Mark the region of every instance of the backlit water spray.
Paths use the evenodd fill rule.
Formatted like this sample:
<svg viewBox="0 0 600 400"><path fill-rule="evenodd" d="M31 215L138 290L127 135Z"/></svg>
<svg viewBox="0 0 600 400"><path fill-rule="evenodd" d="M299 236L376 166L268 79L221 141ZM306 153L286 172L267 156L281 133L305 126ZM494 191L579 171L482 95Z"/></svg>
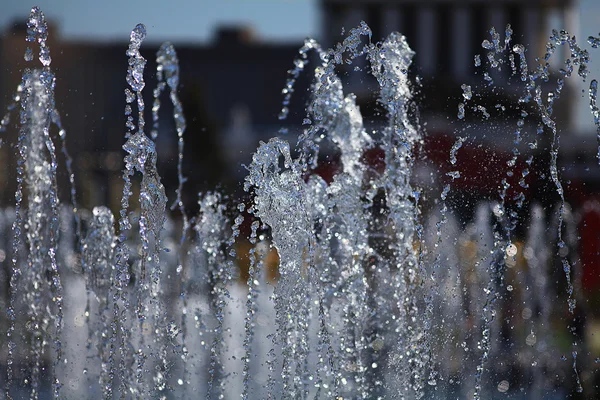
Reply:
<svg viewBox="0 0 600 400"><path fill-rule="evenodd" d="M157 78L149 136L144 119L145 58L140 53L147 29L140 23L131 33L127 54L123 189L119 215L100 205L87 214L76 205L75 178L65 143L66 135L54 102L54 81L44 16L38 8L31 9L27 40L38 44L41 68L26 69L0 128L3 132L11 125L10 112L19 112L17 183L14 214L2 220L2 235L10 235L6 221L12 221L11 267L9 284L5 395L9 398L67 398L84 393L93 398L333 398L485 398L512 390L510 367L521 369L524 379L514 384L525 397L540 398L556 393L553 380L566 371L549 331L553 312L564 305L572 316L570 358L575 392L584 390L578 360L581 345L575 329L577 263L574 224L558 168L559 132L552 111L574 69L585 80L589 56L566 31L553 32L539 65L528 65L524 46L516 43L509 25L502 37L493 27L474 61L483 78L481 85L463 84L458 106L458 133L446 157L451 171L440 174L440 192L433 195L415 179L415 166L426 157L422 154L425 132L419 123L415 79L409 75L414 54L404 36L396 32L377 43L364 22L333 48L325 51L315 40L307 40L289 72L280 119L288 116L297 78L308 69L311 50L317 54L303 128L294 147L282 136L258 145L243 185L251 200L237 204L231 221L226 198L217 192L199 194L199 215L189 217L182 199L185 177L182 165L186 122L178 95L179 65L174 46L165 42L157 52ZM498 196L477 203L472 220L460 223L452 206L453 186L461 180L461 157L473 140L460 127L472 117L486 122L503 117L508 108L519 117L511 131L513 146L498 183ZM178 144L176 198L170 208L157 168L160 97L168 88ZM547 173L560 199L554 219L532 202L528 220L521 217L535 161L531 152L545 141L550 143ZM354 63L363 73L370 72L379 86L377 123L363 119L356 95L344 92L341 70ZM498 103L493 109L478 103L479 91L503 92L502 71L519 90L517 105ZM70 208L60 208L57 188L56 140L60 140L71 187ZM316 173L323 144L338 150L341 168L328 182ZM560 264L566 281L566 305L555 302L549 264ZM551 89L550 59L560 45L568 47L570 55ZM237 282L235 271L242 256L238 242L248 239L249 274L246 282ZM65 319L65 307L82 301L80 294L88 293L81 325ZM505 324L516 324L517 314L525 321L512 334L513 357L505 352ZM597 81L591 80L589 92L592 115L598 126ZM66 278L71 288L85 283L85 291L63 290ZM513 277L520 256L528 268ZM79 329L85 329L83 347L76 349ZM176 271L176 290L166 287L174 281L166 271ZM370 164L365 154L378 154L378 163ZM502 128L490 123L490 130L506 135ZM24 58L32 63L34 52L28 48ZM523 243L517 240L519 228L525 231ZM129 202L137 192L137 211ZM247 239L242 233L246 223L251 228ZM58 138L51 133L52 124L58 126ZM595 48L600 39L588 39ZM364 57L369 65L356 62Z"/></svg>

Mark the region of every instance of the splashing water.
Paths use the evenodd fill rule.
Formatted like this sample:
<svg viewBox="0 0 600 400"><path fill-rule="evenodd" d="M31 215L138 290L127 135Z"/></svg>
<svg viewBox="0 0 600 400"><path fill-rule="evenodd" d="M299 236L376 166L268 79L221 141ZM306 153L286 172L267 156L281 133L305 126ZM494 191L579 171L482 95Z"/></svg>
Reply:
<svg viewBox="0 0 600 400"><path fill-rule="evenodd" d="M243 185L251 201L239 203L231 223L225 197L215 192L198 195L199 216L189 219L183 200L184 175L182 167L186 122L178 95L180 65L173 45L166 43L159 47L150 136L145 131L143 90L146 61L140 51L147 32L142 23L130 35L127 76L124 186L117 228L111 211L101 205L88 214L78 209L74 175L66 145L66 135L56 109L47 28L42 12L34 7L28 23L27 42L38 42L41 69L27 69L0 125L0 133L10 127L10 113L20 106L16 201L11 255L6 398L18 397L22 378L32 400L43 396L45 382L50 378L54 398L70 397L57 372L63 362L63 346L71 346L63 329L63 277L70 259L82 260L70 270L82 273L88 295L85 316L87 335L85 378L92 397L115 398L177 397L236 398L433 398L450 394L484 399L494 390L505 393L518 385L491 361L511 366L503 341L507 325L524 335L511 344L528 365L522 372L531 383L527 393L540 398L554 390L550 371L572 372L576 391L582 391L586 376L577 364L585 354L576 331L577 246L575 217L567 203L557 164L560 137L553 109L574 69L585 80L589 56L566 31L553 31L540 66L528 66L525 46L517 44L510 24L502 35L492 27L475 62L483 82L461 85L457 124L469 125L474 118L492 123L508 109L515 112L510 151L497 186L497 198L475 205L473 221L461 222L453 210L454 186L467 178L461 165L475 139L457 134L445 159L449 166L439 192L432 195L414 179L425 132L419 124L410 69L414 55L403 35L395 33L374 44L370 28L362 23L334 48L325 51L312 38L304 43L285 84L280 119L287 118L297 77L307 69L309 51L318 55L303 129L294 148L280 137L259 143ZM180 213L182 233L175 239L169 236L175 226L167 211L168 200L157 168L160 97L168 87L178 144L178 184L172 209ZM548 225L541 205L532 205L527 227L522 215L534 160L531 152L547 136L549 147L548 175L560 201L554 218ZM379 87L377 103L383 108L377 125L363 117L356 94L345 92L340 69L364 56ZM559 264L565 277L572 362L559 368L550 327L556 309L549 296L558 296L551 280L550 263ZM59 240L58 160L50 126L57 125L71 188L70 198L75 229ZM324 141L338 152L341 168L329 182L316 173ZM480 104L482 91L501 91L507 80L519 88L517 104ZM571 54L551 91L545 83L553 78L548 62L559 46L567 46ZM596 79L589 84L590 110L600 133ZM236 267L247 253L248 272L244 286L237 283ZM369 165L367 152L380 154L381 167ZM139 211L130 208L130 200L139 184ZM168 271L177 272L177 289L171 290ZM163 245L178 248L176 255L163 254ZM24 60L33 61L33 51L28 47ZM25 359L27 375L16 364ZM525 227L525 240L520 242L520 227ZM519 261L528 265L515 273ZM277 277L268 276L277 264ZM588 39L595 48L599 39ZM48 373L46 359L53 359Z"/></svg>

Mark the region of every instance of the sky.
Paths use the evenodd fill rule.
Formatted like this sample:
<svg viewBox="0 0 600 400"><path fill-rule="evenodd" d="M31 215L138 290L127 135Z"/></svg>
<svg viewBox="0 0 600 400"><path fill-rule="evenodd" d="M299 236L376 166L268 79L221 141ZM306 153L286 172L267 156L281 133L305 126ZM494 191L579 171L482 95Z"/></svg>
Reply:
<svg viewBox="0 0 600 400"><path fill-rule="evenodd" d="M36 2L30 4L23 0L0 0L0 30L4 30L10 22L18 18L27 19L31 6L36 5L40 7L48 19L54 21L59 27L61 36L68 39L77 38L83 40L108 41L113 40L127 40L131 29L140 22L146 25L148 32L147 41L154 41L158 42L168 40L175 42L196 41L210 41L215 28L224 24L244 24L251 25L262 39L273 41L297 41L318 34L318 23L317 0L124 0L29 0Z"/></svg>
<svg viewBox="0 0 600 400"><path fill-rule="evenodd" d="M600 31L600 0L581 0L579 4L579 32L575 33L580 42L591 35L598 36ZM582 135L590 135L595 134L595 130L589 107L589 99L588 94L589 83L583 83L579 80L579 87L583 92L578 95L576 109L576 120L575 125L576 133ZM593 49L586 43L585 48L589 51L591 56L590 71L590 79L596 79L600 82L600 49Z"/></svg>
<svg viewBox="0 0 600 400"><path fill-rule="evenodd" d="M100 41L127 40L131 29L140 22L144 23L148 30L147 42L160 42L168 40L178 43L187 42L208 42L212 39L215 28L221 25L248 25L254 28L260 38L267 41L299 41L307 37L319 37L319 21L318 0L112 0L32 0L43 10L49 20L55 21L60 30L60 35L65 39ZM597 35L600 30L600 0L580 0L578 5L579 31L574 33L582 44L589 35ZM22 0L0 0L0 31L4 30L13 20L27 18L30 6ZM583 93L578 96L576 110L576 131L581 134L592 134L594 130L588 107L587 90L589 84L578 84ZM592 61L590 68L592 78L600 79L600 49L590 50Z"/></svg>

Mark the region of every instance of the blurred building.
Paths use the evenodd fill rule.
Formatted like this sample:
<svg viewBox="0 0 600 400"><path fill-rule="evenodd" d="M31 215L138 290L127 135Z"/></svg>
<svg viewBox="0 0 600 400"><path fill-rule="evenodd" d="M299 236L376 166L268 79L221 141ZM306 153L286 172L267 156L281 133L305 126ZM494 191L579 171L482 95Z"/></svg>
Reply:
<svg viewBox="0 0 600 400"><path fill-rule="evenodd" d="M519 97L523 92L523 86L508 83L511 73L510 67L505 65L502 72L490 71L498 90L489 90L481 76L486 69L475 67L474 57L479 54L485 67L487 52L482 46L483 39L491 40L490 28L495 27L503 41L506 24L510 24L513 31L512 44L523 44L527 49L526 56L529 67L534 68L546 51L546 45L552 29L564 29L574 35L579 32L577 0L321 0L323 42L330 46L343 37L343 33L365 21L373 31L372 42L381 41L394 30L405 35L410 46L416 52L411 73L420 77L421 85L416 88L422 125L426 129L425 150L434 165L448 166L448 153L457 132L485 146L470 150L467 142L463 151L469 152L460 174L471 176L463 190L471 196L496 195L499 178L506 169L506 162L512 155L514 129L520 114L516 111ZM567 80L553 113L561 133L561 162L566 180L577 180L581 186L593 186L600 182L600 174L595 166L595 152L589 142L573 135L575 96L581 95L575 84L578 76ZM480 116L467 117L464 124L457 123L457 104L462 101L461 84L469 84L478 95L477 102L492 110L498 104L506 106L507 112L483 122ZM376 98L361 79L346 78L348 91L357 93L361 110L376 109ZM561 46L549 62L553 75L543 90L553 89L564 61L571 55L568 46ZM550 142L549 137L542 137L533 153L541 166L547 165ZM536 126L533 122L525 127L524 131L535 132ZM515 175L526 166L518 164ZM551 196L548 202L557 200Z"/></svg>
<svg viewBox="0 0 600 400"><path fill-rule="evenodd" d="M491 26L502 32L507 24L511 24L516 41L529 47L528 60L532 64L535 57L542 55L550 29L565 29L570 32L575 32L577 28L577 0L322 0L324 41L331 44L339 38L342 27L347 29L357 25L362 20L366 21L372 30L374 39L379 40L393 31L398 31L405 35L410 45L416 52L416 61L423 76L448 76L454 80L470 79L474 73L473 56L481 52L481 41L488 37L488 32Z"/></svg>
<svg viewBox="0 0 600 400"><path fill-rule="evenodd" d="M527 57L530 65L543 54L550 28L565 28L570 31L577 31L576 1L542 0L455 0L322 0L320 4L323 23L321 42L327 47L342 39L342 28L351 29L364 19L373 30L373 41L380 41L393 30L403 33L416 53L412 74L421 76L418 100L423 126L427 129L426 149L436 164L447 164L447 151L452 145L461 84L482 85L481 74L477 75L473 61L475 54L482 54L481 41L489 37L489 28L494 25L503 37L505 24L510 23L514 32L513 42L528 45ZM188 203L194 204L195 192L222 186L237 189L236 183L246 174L241 163L248 163L258 141L274 137L282 126L277 116L281 106L281 89L301 43L279 44L261 42L249 28L235 26L219 28L212 43L200 46L175 44L181 66L180 95L188 122L184 171L188 172ZM111 202L117 208L122 186L121 174L125 125L123 92L127 67L126 42L115 44L82 43L61 41L56 27L51 25L49 41L57 83L57 105L68 131L68 142L81 177L83 204L87 206ZM2 36L0 45L3 67L0 71L0 106L4 107L19 82L24 62L26 25L17 24ZM489 134L490 123L473 118L462 134L488 143L501 151L496 158L475 152L474 160L485 160L488 171L505 171L496 165L504 165L512 147L512 132L518 115L507 115L493 123L508 134ZM167 95L162 99L161 128L158 142L160 170L168 189L175 190L177 144ZM354 92L368 124L378 118L376 87L358 73L342 74L348 92ZM301 130L310 73L300 77L286 126L293 131ZM145 102L149 130L157 44L143 44L141 52L147 58ZM573 88L567 86L562 95L561 106L555 108L555 116L567 131L570 125ZM473 177L469 189L476 194L496 192L487 174ZM0 203L12 203L11 173L15 161L10 159L11 165L0 177L0 184L11 189L2 192ZM566 156L577 165L577 171L585 169L589 157L574 150ZM504 103L515 103L517 94L506 84ZM3 156L6 148L0 150L0 157L12 158L11 154ZM334 162L324 169L335 170L335 155ZM487 100L492 107L496 98L491 96ZM501 85L502 75L493 77ZM555 59L565 59L567 54L561 54ZM478 170L467 166L465 172Z"/></svg>
<svg viewBox="0 0 600 400"><path fill-rule="evenodd" d="M347 31L364 20L373 32L373 42L382 40L393 31L401 32L416 53L412 73L420 75L423 83L419 101L423 124L426 130L424 149L430 164L415 166L427 180L430 175L439 176L450 170L460 170L461 178L452 183L453 205L462 208L468 219L473 212L471 207L487 197L497 199L500 182L505 177L511 185L507 198L512 199L516 190L522 190L530 201L542 203L548 215L553 215L558 197L554 185L549 178L550 134L539 136L537 149L524 151L518 159L513 178L518 177L527 166L524 161L530 155L535 156L528 190L519 188L518 180L506 177L507 163L512 156L513 135L519 116L506 114L501 118L482 122L480 118L473 118L465 124L457 124L456 106L462 99L461 84L468 84L481 93L478 101L491 106L499 100L499 92L487 93L482 89L481 69L477 71L474 64L474 56L480 53L483 63L486 50L482 48L482 40L490 39L489 30L493 25L504 40L504 27L509 23L513 31L513 43L526 45L528 66L535 66L546 51L546 45L552 29L565 29L583 45L585 36L579 35L577 0L322 0L323 40L329 46L342 39L343 28ZM554 111L560 133L559 172L567 200L574 208L580 234L579 251L581 258L583 287L589 292L599 289L599 262L600 170L596 156L598 146L594 134L579 136L573 133L575 97L582 95L574 84L578 77L569 78ZM520 93L514 90L517 85L507 85L510 67L505 75L495 74L494 80L506 97L500 100L509 108L517 104ZM570 55L568 47L563 45L549 61L553 75L544 91L555 88L558 69ZM475 140L467 142L460 151L458 165L451 166L447 158L457 133ZM372 108L372 95L361 92L360 85L353 85L350 79L349 86L363 98L361 108ZM528 219L528 204L521 210L522 218ZM530 131L537 127L529 126Z"/></svg>
<svg viewBox="0 0 600 400"><path fill-rule="evenodd" d="M578 30L577 9L577 0L373 0L321 0L323 19L323 41L329 46L342 38L341 32L356 26L362 21L366 21L373 33L373 41L380 41L393 31L397 31L406 36L408 43L415 52L413 73L420 76L423 83L422 92L425 99L420 105L427 120L438 120L456 116L456 107L448 108L450 103L453 107L457 102L447 100L460 98L460 86L465 83L475 85L482 83L481 74L477 75L474 60L475 55L480 55L484 65L487 52L482 47L482 40L491 40L490 28L495 27L503 41L505 28L509 23L513 31L512 44L523 44L526 48L527 61L530 67L537 65L536 58L544 56L547 41L552 29L564 29L574 35ZM567 80L567 87L562 95L564 106L555 110L555 117L569 126L573 114L571 109L573 102L568 99L574 95L571 80ZM556 73L561 62L568 58L570 53L567 46L563 46L551 60L551 65ZM512 70L506 65L501 73L494 72L494 82L500 86L509 78ZM512 88L507 84L502 88L510 96Z"/></svg>
<svg viewBox="0 0 600 400"><path fill-rule="evenodd" d="M238 182L246 175L241 163L248 163L259 141L275 136L282 125L278 118L282 100L281 89L301 43L277 44L260 42L251 29L243 27L223 27L217 31L213 42L207 45L175 45L180 63L181 76L179 94L187 121L185 137L184 173L188 179L185 192L189 206L194 208L197 192L220 188L228 192L239 190ZM68 147L75 160L77 184L82 203L86 207L109 203L114 210L118 209L122 190L122 165L125 127L124 109L127 66L127 42L108 44L61 41L55 26L50 25L48 42L52 58L52 68L56 76L56 103L67 131ZM39 62L25 63L23 56L26 46L26 24L20 23L2 35L0 46L2 65L0 72L0 106L5 109L20 81L23 68L40 66ZM177 141L168 93L161 98L160 129L157 144L159 155L159 171L171 197L177 185ZM147 134L152 128L152 92L155 85L157 43L144 43L140 51L147 60L144 96L146 107ZM4 189L0 199L1 204L14 204L15 170L15 154L4 145L0 155L9 166L0 175L0 183ZM4 143L16 143L16 125L19 115L12 115L14 123L4 139ZM302 116L300 112L291 114L285 125L300 126ZM64 183L58 186L68 188L66 176L61 176Z"/></svg>
<svg viewBox="0 0 600 400"><path fill-rule="evenodd" d="M342 39L342 28L348 30L364 19L373 31L373 41L378 41L394 30L403 33L416 54L411 75L420 75L422 85L416 89L422 125L427 131L425 149L432 166L448 167L448 152L453 143L457 127L457 105L461 98L461 84L468 83L477 91L484 81L474 66L474 54L485 54L480 42L489 38L489 28L494 25L504 37L504 26L509 23L514 31L513 42L528 45L527 57L530 65L543 54L550 28L562 28L577 32L576 1L542 0L455 0L322 0L320 4L323 23L321 42L327 47ZM275 136L282 126L277 117L282 101L281 89L301 43L279 44L261 42L249 28L235 26L218 29L212 44L176 46L181 66L180 95L188 122L184 171L188 177L186 203L193 205L197 191L221 188L229 192L239 190L237 184L245 175L244 169L259 141ZM125 126L124 93L127 66L126 41L116 44L61 42L57 27L50 26L49 44L57 80L56 94L58 107L68 132L68 145L75 158L83 206L109 203L117 209L122 187L121 175ZM514 127L519 116L509 111L500 118L483 122L475 116L461 126L460 133L495 150L492 156L483 150L464 145L463 152L469 155L460 174L468 178L454 184L470 196L497 195L497 187L512 152ZM600 182L590 146L570 137L574 88L567 85L554 112L562 130L562 159L565 177L589 188ZM24 65L26 25L16 24L1 37L0 48L3 66L0 72L0 106L4 107L18 84ZM168 99L164 94L160 122L161 130L158 138L159 170L171 195L176 185L177 143ZM376 85L366 76L341 70L346 92L355 92L367 124L376 125L382 114L377 105ZM283 123L293 132L301 130L310 73L301 75L292 103L290 118ZM147 128L151 129L151 108L158 44L146 43L140 50L147 59L145 100ZM15 155L5 145L0 151L0 156L10 163L0 175L0 184L7 189L0 196L1 204L13 203ZM495 74L494 79L502 89L504 98L498 100L498 91L488 96L484 93L478 100L492 107L499 101L506 105L515 104L519 95L514 86L503 85L502 79L508 79L510 68L506 67L506 76ZM319 173L330 177L336 170L335 154L329 154L329 162L321 166ZM546 161L548 142L538 145L538 159ZM16 135L14 128L4 142L14 142ZM521 157L515 176L524 168L525 157ZM564 61L567 49L562 49L555 59Z"/></svg>

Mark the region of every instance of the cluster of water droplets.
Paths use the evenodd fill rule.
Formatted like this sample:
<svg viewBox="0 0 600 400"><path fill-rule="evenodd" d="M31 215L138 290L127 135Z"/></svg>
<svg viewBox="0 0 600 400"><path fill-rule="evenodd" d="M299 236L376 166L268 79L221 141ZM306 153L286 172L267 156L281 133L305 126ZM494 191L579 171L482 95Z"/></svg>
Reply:
<svg viewBox="0 0 600 400"><path fill-rule="evenodd" d="M520 358L530 366L531 392L540 398L553 386L546 372L556 366L552 346L549 266L553 251L546 243L554 243L567 280L568 311L575 313L574 270L575 223L565 198L557 167L558 133L552 110L574 68L585 79L589 57L566 32L554 32L539 67L528 67L525 46L512 44L513 31L507 26L504 41L493 27L482 45L487 54L475 57L475 64L483 73L483 90L500 90L501 72L521 82L511 151L496 201L479 203L472 221L462 227L449 204L453 182L460 179L461 149L471 140L458 135L448 154L450 169L433 208L425 214L421 190L413 181L416 150L422 143L409 71L414 54L403 36L395 32L381 42L373 43L370 29L363 22L333 49L323 50L315 40L306 40L285 85L281 120L286 118L297 78L307 68L310 49L318 56L302 131L294 149L281 137L260 144L253 156L244 185L251 201L238 204L231 222L226 198L217 193L199 194L199 214L190 220L183 202L183 154L186 123L178 95L179 63L173 46L167 42L159 48L150 137L145 132L143 91L146 61L140 51L147 32L141 23L132 30L128 51L124 185L118 224L109 208L100 206L87 213L77 209L74 176L59 115L54 104L54 82L43 14L34 7L28 23L28 41L39 43L42 69L27 69L0 126L2 133L10 123L10 112L20 108L15 219L0 217L2 233L12 221L12 233L6 395L10 397L25 385L31 398L39 398L47 375L46 358L52 358L51 378L54 397L62 397L63 374L80 375L86 391L102 398L188 397L297 398L424 398L454 390L466 397L483 398L487 385L486 370L505 371L490 365L489 359L505 361L501 348L502 325L518 317L502 315L518 295L526 332ZM551 137L549 175L561 200L553 221L548 224L540 205L531 206L528 232L522 245L515 238L533 157L520 160L524 142L532 151L547 133ZM83 274L87 296L83 324L87 328L82 372L62 366L64 301L62 278L74 279L70 274ZM178 186L171 210L179 210L182 233L174 234L175 223L167 211L168 200L157 169L156 140L160 131L160 96L168 87L178 143ZM364 56L379 87L378 103L384 109L375 130L368 132L354 93L345 94L340 70ZM514 106L497 104L492 111L477 103L479 87L464 84L457 118L466 122L473 114L489 121ZM60 211L56 179L58 164L51 125L57 125L71 185L71 208ZM341 168L329 182L317 174L323 142L337 149ZM554 89L547 91L550 56L563 44L571 51ZM600 130L596 80L589 87L591 113ZM247 253L248 277L243 284L236 283L236 265ZM575 337L572 347L572 367L579 391L581 387L576 361L579 346ZM521 275L510 272L521 253L529 266ZM382 168L367 164L366 151L381 154ZM506 379L494 384L501 393L510 389ZM133 210L129 200L138 192L139 210ZM24 59L33 61L33 52L28 48ZM268 274L277 263L277 278ZM24 328L25 338L14 337ZM589 38L595 48L600 40Z"/></svg>
<svg viewBox="0 0 600 400"><path fill-rule="evenodd" d="M419 318L422 295L418 255L412 244L417 236L418 192L411 187L412 152L420 139L418 128L410 114L412 98L407 74L413 54L402 35L392 34L382 43L363 43L360 38L372 35L367 25L352 30L344 41L321 57L322 65L317 66L307 118L309 126L300 137L298 159L292 159L289 145L280 139L274 139L259 147L250 166L246 186L254 195L253 213L271 229L272 238L280 258L280 276L275 292L275 303L278 314L279 344L282 350L283 391L293 397L316 393L321 396L376 396L386 394L386 387L393 387L408 396L422 396L430 352L425 327ZM385 105L388 123L382 128L380 140L366 132L354 94L344 95L341 81L336 72L336 66L350 63L359 56L365 56L371 61L372 71L381 86L381 104ZM324 138L339 148L342 169L329 184L312 171L318 160L319 144ZM382 173L371 174L362 157L367 148L380 149L384 153L386 168ZM317 354L306 343L312 328L316 332ZM299 361L294 365L291 360L307 360L317 357L318 372ZM382 376L380 371L392 371L389 376ZM386 233L388 220L393 233Z"/></svg>

